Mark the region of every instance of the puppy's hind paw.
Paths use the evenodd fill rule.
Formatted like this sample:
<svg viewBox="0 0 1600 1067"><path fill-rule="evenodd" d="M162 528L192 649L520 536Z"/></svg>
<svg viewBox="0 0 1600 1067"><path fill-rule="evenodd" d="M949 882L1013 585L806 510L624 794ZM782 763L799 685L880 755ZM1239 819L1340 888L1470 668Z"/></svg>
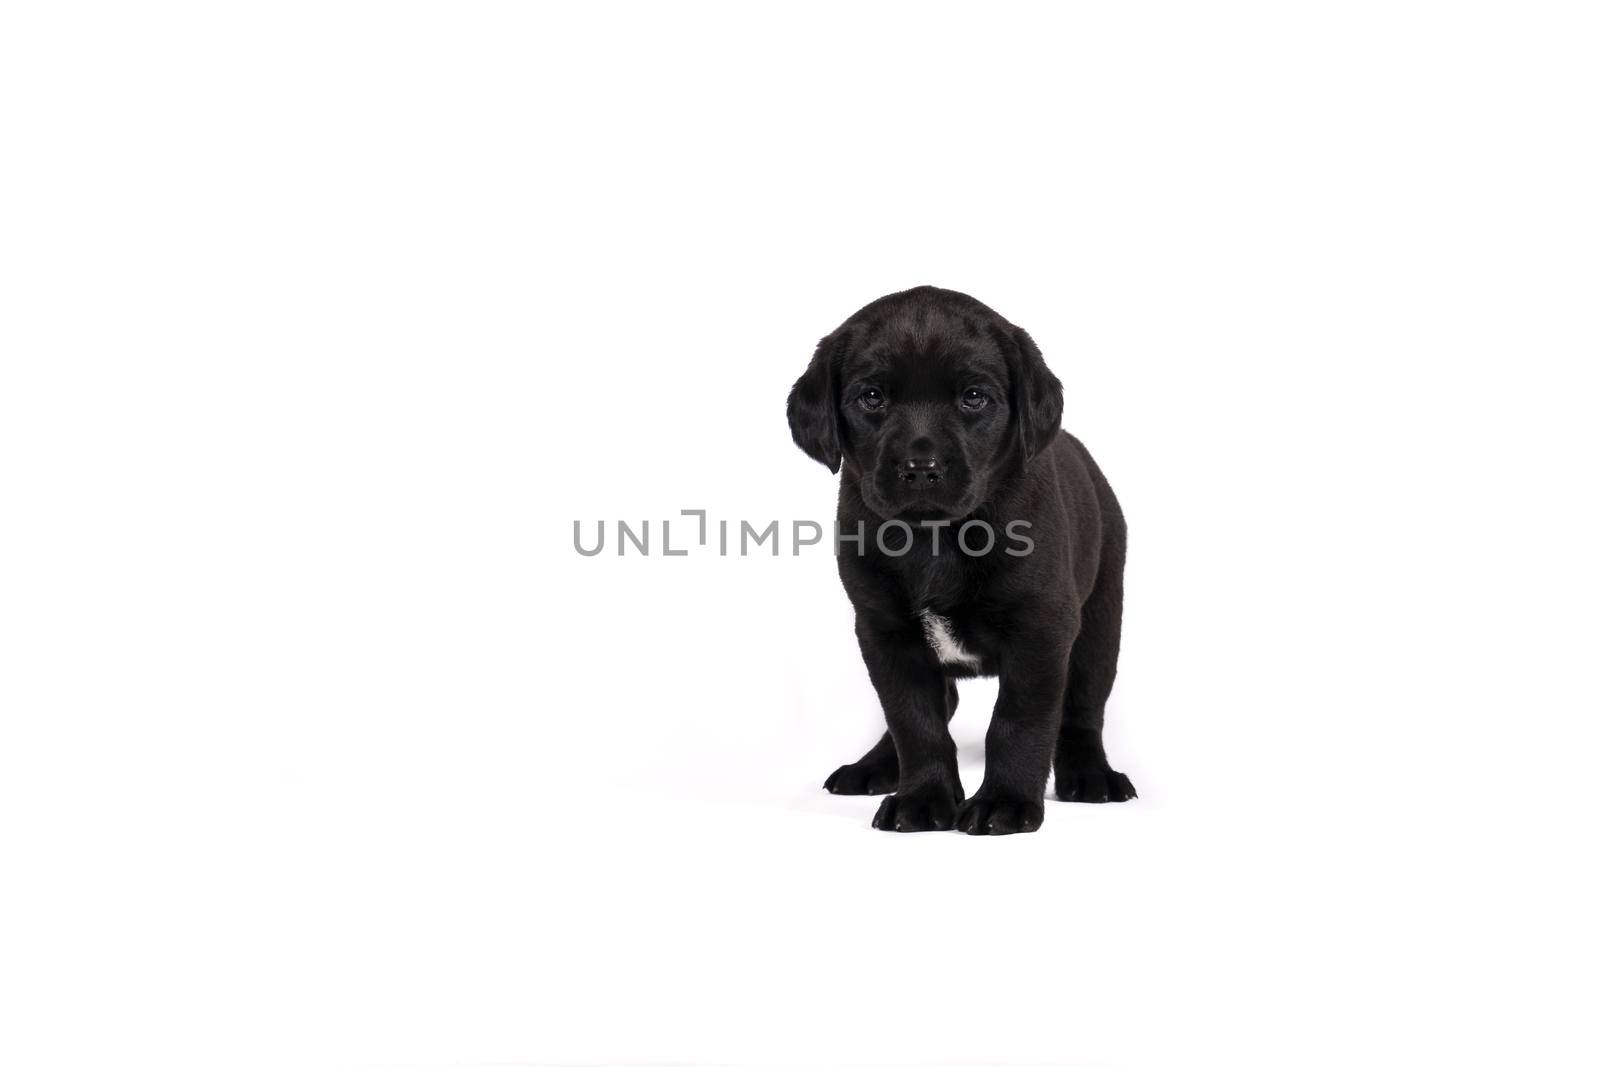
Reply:
<svg viewBox="0 0 1600 1067"><path fill-rule="evenodd" d="M1057 796L1061 801L1090 803L1123 802L1137 797L1137 792L1127 776L1108 767L1100 768L1073 768L1057 769L1055 790Z"/></svg>
<svg viewBox="0 0 1600 1067"><path fill-rule="evenodd" d="M838 795L880 795L894 792L898 784L898 766L860 760L856 763L841 766L828 776L823 786L828 792Z"/></svg>

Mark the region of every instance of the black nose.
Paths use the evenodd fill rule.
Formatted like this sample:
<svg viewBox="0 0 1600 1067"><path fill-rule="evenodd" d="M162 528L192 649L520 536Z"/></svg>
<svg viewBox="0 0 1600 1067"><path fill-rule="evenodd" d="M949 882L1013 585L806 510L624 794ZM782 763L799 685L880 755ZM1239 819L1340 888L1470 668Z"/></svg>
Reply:
<svg viewBox="0 0 1600 1067"><path fill-rule="evenodd" d="M900 466L898 477L912 488L925 488L940 482L943 474L943 466L934 456L908 458Z"/></svg>

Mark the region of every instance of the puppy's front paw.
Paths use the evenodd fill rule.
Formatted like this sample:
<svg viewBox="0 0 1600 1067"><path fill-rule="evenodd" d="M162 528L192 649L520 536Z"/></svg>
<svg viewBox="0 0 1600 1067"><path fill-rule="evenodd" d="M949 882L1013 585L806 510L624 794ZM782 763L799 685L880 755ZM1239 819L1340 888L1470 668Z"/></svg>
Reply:
<svg viewBox="0 0 1600 1067"><path fill-rule="evenodd" d="M898 784L898 764L863 760L856 763L844 765L835 770L826 780L824 788L831 793L838 795L879 795L893 792Z"/></svg>
<svg viewBox="0 0 1600 1067"><path fill-rule="evenodd" d="M956 829L971 835L1000 835L1036 831L1042 823L1043 803L1016 796L985 796L980 792L962 806L957 817Z"/></svg>
<svg viewBox="0 0 1600 1067"><path fill-rule="evenodd" d="M957 798L950 792L929 789L891 795L883 800L872 822L873 827L881 830L905 832L948 830L954 825L957 809Z"/></svg>
<svg viewBox="0 0 1600 1067"><path fill-rule="evenodd" d="M1061 801L1092 803L1123 802L1137 797L1137 793L1127 776L1108 767L1095 768L1076 768L1058 769L1056 777L1056 795Z"/></svg>

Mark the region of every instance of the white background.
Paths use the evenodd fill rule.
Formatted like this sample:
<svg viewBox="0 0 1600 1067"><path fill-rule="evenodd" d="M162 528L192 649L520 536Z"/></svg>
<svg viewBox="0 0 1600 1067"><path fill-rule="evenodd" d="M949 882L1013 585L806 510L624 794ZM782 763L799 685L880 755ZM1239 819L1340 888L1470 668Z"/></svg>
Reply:
<svg viewBox="0 0 1600 1067"><path fill-rule="evenodd" d="M0 511L0 1001L7 1063L314 1064L713 1063L1290 1064L1596 1062L1596 523L1597 29L1587 4L1116 5L17 7L0 21ZM1067 388L1065 424L1090 444L1131 519L1125 650L1107 744L1142 796L1127 806L1048 805L1041 833L1001 839L871 832L875 798L831 798L819 784L881 728L829 554L659 557L660 521L690 507L733 521L832 517L833 480L790 445L783 399L818 338L869 298L923 282L967 290L1032 331ZM652 520L651 557L577 556L572 521ZM993 683L966 683L956 725L967 789L975 788Z"/></svg>

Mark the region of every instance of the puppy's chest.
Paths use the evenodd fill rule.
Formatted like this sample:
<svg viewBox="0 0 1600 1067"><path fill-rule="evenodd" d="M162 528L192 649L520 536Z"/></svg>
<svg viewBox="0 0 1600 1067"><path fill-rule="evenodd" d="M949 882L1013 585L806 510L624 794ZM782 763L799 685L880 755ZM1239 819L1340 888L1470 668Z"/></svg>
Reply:
<svg viewBox="0 0 1600 1067"><path fill-rule="evenodd" d="M990 674L996 643L982 613L971 599L972 576L967 561L957 558L934 558L918 561L903 577L926 643L947 672L956 675Z"/></svg>
<svg viewBox="0 0 1600 1067"><path fill-rule="evenodd" d="M954 628L950 618L924 608L919 614L926 642L943 665L976 671L981 668L982 658L966 646Z"/></svg>
<svg viewBox="0 0 1600 1067"><path fill-rule="evenodd" d="M922 622L922 636L941 664L951 673L993 673L994 646L986 629L967 617L939 613L932 608L924 608L917 613L918 621Z"/></svg>

